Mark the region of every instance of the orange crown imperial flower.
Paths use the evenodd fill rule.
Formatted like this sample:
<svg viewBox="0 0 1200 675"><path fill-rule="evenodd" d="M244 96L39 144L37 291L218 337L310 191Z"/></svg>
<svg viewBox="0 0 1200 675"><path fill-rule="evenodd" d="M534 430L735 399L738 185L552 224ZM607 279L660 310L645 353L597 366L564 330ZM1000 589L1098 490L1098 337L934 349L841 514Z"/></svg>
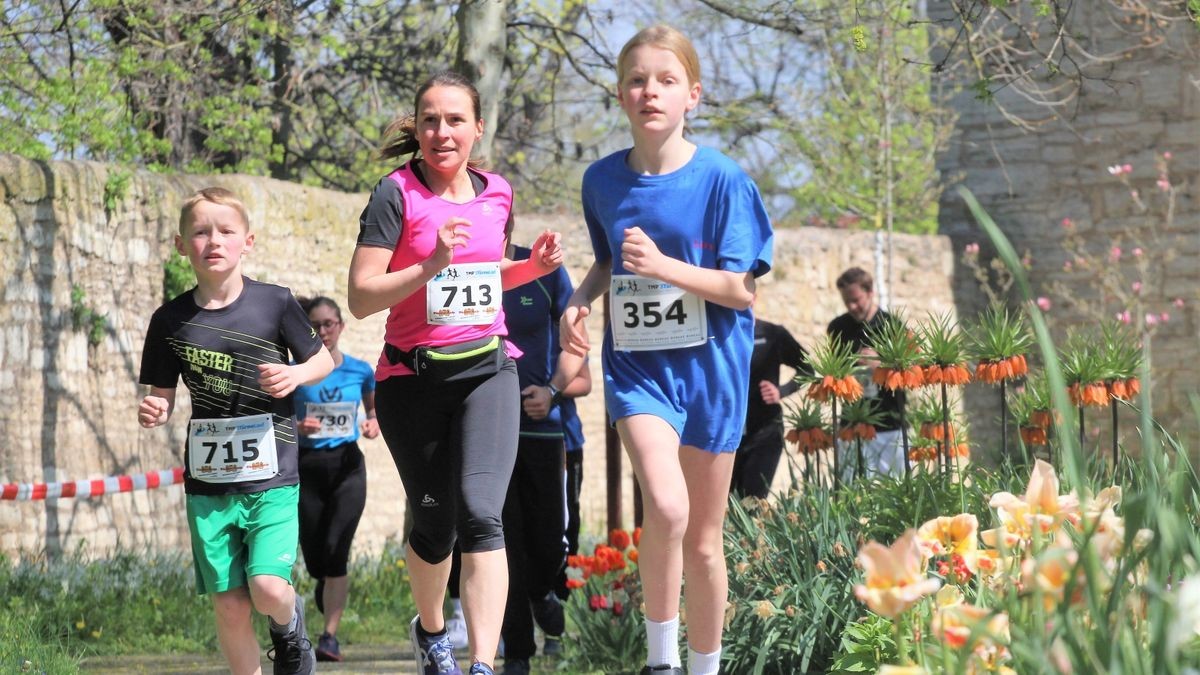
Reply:
<svg viewBox="0 0 1200 675"><path fill-rule="evenodd" d="M1048 445L1048 440L1046 428L1039 426L1022 426L1019 431L1022 441L1027 445Z"/></svg>
<svg viewBox="0 0 1200 675"><path fill-rule="evenodd" d="M852 402L861 398L863 391L861 384L852 376L837 378L831 375L826 375L821 380L810 385L808 392L809 397L822 402L827 401L832 396L844 402Z"/></svg>
<svg viewBox="0 0 1200 675"><path fill-rule="evenodd" d="M1129 378L1127 379L1115 379L1108 383L1108 389L1109 393L1114 399L1128 401L1134 399L1140 392L1140 381L1136 378Z"/></svg>
<svg viewBox="0 0 1200 675"><path fill-rule="evenodd" d="M1109 393L1108 388L1104 382L1093 382L1089 383L1074 383L1068 387L1068 393L1072 402L1077 406L1088 406L1103 407L1108 405Z"/></svg>
<svg viewBox="0 0 1200 675"><path fill-rule="evenodd" d="M915 365L905 369L898 369L881 366L875 370L872 376L872 381L881 387L891 390L916 389L926 384L923 367Z"/></svg>

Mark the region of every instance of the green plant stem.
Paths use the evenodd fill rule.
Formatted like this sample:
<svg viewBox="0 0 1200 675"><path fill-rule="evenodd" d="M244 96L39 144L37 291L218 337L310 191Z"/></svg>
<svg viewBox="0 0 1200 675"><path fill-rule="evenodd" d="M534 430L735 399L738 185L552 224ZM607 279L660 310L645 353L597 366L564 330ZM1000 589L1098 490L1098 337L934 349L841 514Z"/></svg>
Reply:
<svg viewBox="0 0 1200 675"><path fill-rule="evenodd" d="M905 411L906 407L906 391L902 389L897 391L897 400L899 405L900 425L902 436L902 446L905 469L905 478L910 480L912 473L911 461L909 457L909 448L908 431Z"/></svg>
<svg viewBox="0 0 1200 675"><path fill-rule="evenodd" d="M834 473L832 485L835 489L840 486L840 465L838 447L839 421L838 417L837 396L832 394L831 398L831 406L833 437L833 467Z"/></svg>
<svg viewBox="0 0 1200 675"><path fill-rule="evenodd" d="M1000 379L1000 386L1001 408L1002 436L1001 456L1005 457L1009 457L1008 448L1007 434L1008 424L1007 399L1006 392L1006 379Z"/></svg>
<svg viewBox="0 0 1200 675"><path fill-rule="evenodd" d="M906 665L911 662L908 653L907 636L904 627L903 614L896 617L893 624L895 631L895 639L898 657L902 665Z"/></svg>
<svg viewBox="0 0 1200 675"><path fill-rule="evenodd" d="M951 469L951 448L947 386L944 380L941 385L943 440L944 458L944 474L949 476Z"/></svg>
<svg viewBox="0 0 1200 675"><path fill-rule="evenodd" d="M1110 397L1110 403L1112 422L1112 446L1113 468L1113 476L1116 476L1119 459L1118 432L1118 411L1116 398Z"/></svg>
<svg viewBox="0 0 1200 675"><path fill-rule="evenodd" d="M861 479L865 477L864 459L862 447L862 438L856 435L856 458L857 464L855 474L857 478Z"/></svg>
<svg viewBox="0 0 1200 675"><path fill-rule="evenodd" d="M1085 408L1084 404L1080 404L1078 409L1079 411L1079 423L1078 427L1079 435L1079 447L1082 449L1085 443Z"/></svg>

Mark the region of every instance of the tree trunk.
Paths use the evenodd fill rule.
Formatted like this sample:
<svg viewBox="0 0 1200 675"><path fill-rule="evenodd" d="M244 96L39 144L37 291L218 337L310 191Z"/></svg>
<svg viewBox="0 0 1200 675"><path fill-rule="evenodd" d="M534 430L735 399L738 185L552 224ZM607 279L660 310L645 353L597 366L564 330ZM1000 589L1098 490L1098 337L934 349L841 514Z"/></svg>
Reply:
<svg viewBox="0 0 1200 675"><path fill-rule="evenodd" d="M483 138L475 144L475 156L486 161L491 158L496 129L492 126L498 121L499 100L506 48L506 0L465 0L456 12L460 32L455 66L457 71L472 80L479 91L482 115L485 123L485 132Z"/></svg>

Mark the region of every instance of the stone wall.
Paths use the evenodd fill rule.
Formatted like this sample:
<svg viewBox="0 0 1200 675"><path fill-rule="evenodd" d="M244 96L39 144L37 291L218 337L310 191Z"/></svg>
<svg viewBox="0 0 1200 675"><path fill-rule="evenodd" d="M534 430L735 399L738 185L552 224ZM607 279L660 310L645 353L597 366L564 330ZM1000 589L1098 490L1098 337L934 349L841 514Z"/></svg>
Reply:
<svg viewBox="0 0 1200 675"><path fill-rule="evenodd" d="M1115 298L1118 289L1129 296L1139 263L1147 270L1143 294L1149 309L1170 311L1170 322L1156 327L1153 336L1153 393L1156 414L1194 442L1199 440L1188 397L1197 392L1200 373L1200 145L1200 32L1189 22L1178 22L1157 46L1147 49L1125 24L1109 20L1110 14L1101 1L1073 4L1070 29L1097 55L1129 50L1124 56L1091 71L1078 98L1062 110L1064 118L1038 125L1037 132L1024 131L1005 120L994 105L964 91L951 103L960 116L950 149L938 158L942 176L956 177L973 192L1021 253L1028 250L1032 260L1030 275L1035 294L1055 299L1049 315L1058 338L1070 327L1096 327L1099 312L1083 312L1051 291L1056 283L1067 287L1072 299L1106 306L1105 320L1123 307ZM959 251L966 243L985 240L952 185L943 194L940 212L941 231L953 239ZM1070 218L1102 265L1085 270L1064 251L1063 218ZM956 303L965 314L982 305L968 269L956 270ZM1170 174L1176 197L1172 225L1167 227L1165 194L1159 189L1156 159L1171 152ZM1030 119L1046 119L1048 110L1003 89L996 100L1015 114ZM968 407L976 411L995 410L995 396L982 388L969 388ZM1147 208L1140 209L1127 188L1107 167L1130 164L1130 181ZM1106 257L1112 246L1123 248L1120 260L1113 262ZM982 430L995 413L973 415ZM1136 261L1130 254L1134 247L1143 247L1145 257ZM1119 280L1120 289L1105 285L1105 280ZM971 84L976 76L966 75L959 84ZM1175 298L1183 300L1183 308L1172 305Z"/></svg>
<svg viewBox="0 0 1200 675"><path fill-rule="evenodd" d="M143 392L135 383L149 314L162 302L162 265L172 254L180 201L197 188L215 183L232 189L247 202L257 241L244 266L249 276L290 287L298 294L325 293L337 299L345 298L346 272L366 195L344 194L259 178L240 176L166 176L137 172L109 211L104 206L105 187L113 185L114 167L93 163L32 161L0 154L0 438L0 483L71 480L162 469L178 465L187 416L186 389L180 388L179 412L165 429L143 430L136 423L136 404ZM178 549L187 546L181 486L94 498L28 502L0 502L0 552L72 550L81 545L98 554L115 546ZM804 345L811 345L831 318L844 311L833 282L851 264L876 269L874 233L803 229L777 232L774 271L762 279L758 315L787 326ZM955 310L949 282L954 266L949 241L944 237L896 236L893 305L908 307L910 317ZM383 442L362 441L368 460L369 498L355 550L371 552L400 535L404 518L403 491ZM591 360L595 392L579 402L587 438L585 454L584 522L590 532L603 532L606 517L604 435L599 358ZM518 216L516 240L529 242L544 227L564 231L571 276L579 281L591 261L583 222L572 216ZM382 315L357 322L347 313L342 349L373 362L383 338ZM106 317L106 334L96 347L71 325L72 287L84 290L83 304ZM590 328L599 345L601 322L593 319ZM630 481L628 460L622 462L627 487ZM631 522L631 506L625 504L625 525Z"/></svg>

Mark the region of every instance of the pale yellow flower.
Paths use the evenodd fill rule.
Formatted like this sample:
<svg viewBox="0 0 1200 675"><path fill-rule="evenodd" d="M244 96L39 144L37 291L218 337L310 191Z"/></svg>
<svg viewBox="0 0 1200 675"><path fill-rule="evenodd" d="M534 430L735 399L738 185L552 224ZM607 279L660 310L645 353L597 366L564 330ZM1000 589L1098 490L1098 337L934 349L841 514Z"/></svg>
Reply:
<svg viewBox="0 0 1200 675"><path fill-rule="evenodd" d="M952 555L957 554L962 556L967 567L973 573L977 572L976 559L976 552L978 548L978 519L974 514L965 513L950 517L938 517L930 520L920 526L917 531L917 537L923 551L929 556Z"/></svg>
<svg viewBox="0 0 1200 675"><path fill-rule="evenodd" d="M776 609L772 602L768 600L762 600L757 603L753 612L762 619L768 619L776 613Z"/></svg>
<svg viewBox="0 0 1200 675"><path fill-rule="evenodd" d="M945 607L961 604L964 600L964 596L957 587L948 585L941 588L935 595L934 599L935 607L939 609Z"/></svg>
<svg viewBox="0 0 1200 675"><path fill-rule="evenodd" d="M955 649L965 647L974 635L973 644L989 644L1006 643L1009 639L1009 617L1003 613L994 613L986 608L960 603L937 608L931 623L931 632Z"/></svg>
<svg viewBox="0 0 1200 675"><path fill-rule="evenodd" d="M855 596L876 613L887 618L893 618L906 610L925 596L936 591L941 585L940 580L925 576L925 559L917 542L915 530L909 529L888 548L874 541L869 542L860 549L857 559L865 574L865 584L855 585Z"/></svg>
<svg viewBox="0 0 1200 675"><path fill-rule="evenodd" d="M1040 459L1035 464L1023 499L1007 492L996 493L989 502L989 506L996 509L1002 525L1000 534L993 530L983 533L984 543L990 546L1010 546L1016 541L1026 542L1032 539L1035 530L1044 535L1054 532L1063 521L1078 519L1079 499L1072 493L1059 496L1059 482L1052 465Z"/></svg>
<svg viewBox="0 0 1200 675"><path fill-rule="evenodd" d="M1022 583L1026 591L1040 591L1043 595L1043 602L1046 609L1051 610L1064 599L1065 589L1073 573L1081 575L1075 587L1076 597L1083 591L1083 581L1081 571L1075 573L1078 554L1074 549L1060 546L1050 546L1036 558L1026 559L1022 565Z"/></svg>

